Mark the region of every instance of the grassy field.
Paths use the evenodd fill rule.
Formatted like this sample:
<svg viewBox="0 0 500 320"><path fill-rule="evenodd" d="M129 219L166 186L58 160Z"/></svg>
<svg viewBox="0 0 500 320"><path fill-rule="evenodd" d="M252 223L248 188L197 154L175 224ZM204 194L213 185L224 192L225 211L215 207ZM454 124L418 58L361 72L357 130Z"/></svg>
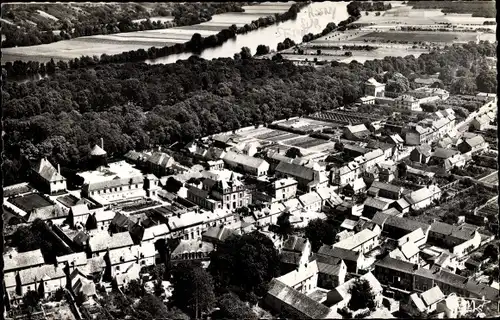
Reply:
<svg viewBox="0 0 500 320"><path fill-rule="evenodd" d="M445 43L463 42L476 41L476 33L464 33L442 32L413 32L391 31L386 32L374 32L355 38L354 41L359 41L364 42L365 39L369 41L373 40L385 42L390 41L428 42L447 42Z"/></svg>

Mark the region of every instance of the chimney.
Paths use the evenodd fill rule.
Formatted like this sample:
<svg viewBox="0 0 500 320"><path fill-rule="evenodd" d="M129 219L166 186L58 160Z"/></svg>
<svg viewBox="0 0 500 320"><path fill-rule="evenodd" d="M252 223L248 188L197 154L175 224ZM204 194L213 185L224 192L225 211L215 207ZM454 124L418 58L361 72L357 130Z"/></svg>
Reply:
<svg viewBox="0 0 500 320"><path fill-rule="evenodd" d="M101 147L104 151L103 141L103 138L102 137L100 138L101 142Z"/></svg>
<svg viewBox="0 0 500 320"><path fill-rule="evenodd" d="M60 164L58 162L58 172L60 175Z"/></svg>

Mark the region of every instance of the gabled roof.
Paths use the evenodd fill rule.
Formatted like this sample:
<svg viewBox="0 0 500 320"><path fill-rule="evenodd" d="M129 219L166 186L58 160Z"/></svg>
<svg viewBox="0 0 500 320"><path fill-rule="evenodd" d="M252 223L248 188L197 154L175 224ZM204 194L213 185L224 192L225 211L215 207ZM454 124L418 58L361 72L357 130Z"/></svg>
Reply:
<svg viewBox="0 0 500 320"><path fill-rule="evenodd" d="M456 155L460 153L459 151L450 149L440 148L436 148L434 152L432 153L432 157L437 158L443 159L447 159Z"/></svg>
<svg viewBox="0 0 500 320"><path fill-rule="evenodd" d="M90 212L87 204L85 203L81 203L83 204L77 204L71 207L71 209L70 209L73 215L74 216L78 216L88 214Z"/></svg>
<svg viewBox="0 0 500 320"><path fill-rule="evenodd" d="M36 172L44 179L51 182L55 181L66 180L56 169L47 159L43 158L35 165L36 166L32 169Z"/></svg>
<svg viewBox="0 0 500 320"><path fill-rule="evenodd" d="M56 260L58 264L65 262L68 262L71 267L72 263L75 266L87 265L87 257L85 252L76 252L78 253L74 253L56 257Z"/></svg>
<svg viewBox="0 0 500 320"><path fill-rule="evenodd" d="M330 245L322 245L318 251L318 255L322 255L339 258L345 261L358 261L358 260L360 256L360 252L358 252L338 247L333 247Z"/></svg>
<svg viewBox="0 0 500 320"><path fill-rule="evenodd" d="M412 242L407 242L403 244L400 249L404 256L408 259L409 259L414 256L420 251L418 247Z"/></svg>
<svg viewBox="0 0 500 320"><path fill-rule="evenodd" d="M307 242L306 238L299 237L294 235L295 236L289 236L289 237L283 244L283 250L298 252L302 253L306 247Z"/></svg>
<svg viewBox="0 0 500 320"><path fill-rule="evenodd" d="M25 268L33 266L36 266L44 264L44 259L40 249L36 249L36 250L24 252L14 252L3 255L4 265L4 272L8 272L16 269Z"/></svg>
<svg viewBox="0 0 500 320"><path fill-rule="evenodd" d="M165 153L161 152L153 152L151 156L148 157L147 162L157 165L161 167L169 167L172 163L173 158L169 155Z"/></svg>
<svg viewBox="0 0 500 320"><path fill-rule="evenodd" d="M413 150L415 150L419 153L428 157L432 156L431 155L431 151L432 149L430 145L426 144L421 144L423 145L418 146Z"/></svg>
<svg viewBox="0 0 500 320"><path fill-rule="evenodd" d="M263 159L257 158L243 154L240 154L232 151L228 151L223 157L223 161L241 165L255 169L261 168L262 165L268 165L267 161Z"/></svg>
<svg viewBox="0 0 500 320"><path fill-rule="evenodd" d="M219 241L224 241L228 238L237 233L232 229L228 228L222 225L217 226L213 227L210 228L202 234L202 237L205 237L218 240Z"/></svg>
<svg viewBox="0 0 500 320"><path fill-rule="evenodd" d="M102 231L94 234L90 237L89 242L89 246L92 252L96 252L103 251L109 248L110 250L123 247L130 246L134 244L132 239L128 231L111 235L106 231Z"/></svg>
<svg viewBox="0 0 500 320"><path fill-rule="evenodd" d="M386 183L378 181L374 181L371 186L370 188L376 188L382 190L384 190L395 193L398 193L402 191L402 187L391 184Z"/></svg>
<svg viewBox="0 0 500 320"><path fill-rule="evenodd" d="M334 244L334 248L342 248L348 250L353 250L358 247L370 240L378 236L380 234L377 232L375 232L369 229L363 229L363 230L350 237L340 241Z"/></svg>
<svg viewBox="0 0 500 320"><path fill-rule="evenodd" d="M327 317L330 313L330 309L324 305L319 303L311 298L288 286L277 279L272 279L269 285L268 295L270 295L281 301L296 310L301 314L311 319L323 319Z"/></svg>
<svg viewBox="0 0 500 320"><path fill-rule="evenodd" d="M359 124L357 125L347 126L345 127L346 129L347 130L354 134L358 133L369 132L369 131L365 125L363 124Z"/></svg>
<svg viewBox="0 0 500 320"><path fill-rule="evenodd" d="M311 168L296 164L284 162L282 160L277 166L275 171L280 172L289 175L293 177L297 177L301 178L305 180L313 181L314 179L314 174L315 170Z"/></svg>
<svg viewBox="0 0 500 320"><path fill-rule="evenodd" d="M179 244L172 252L172 256L173 256L185 253L194 253L198 252L207 253L211 252L215 249L214 248L213 244L199 240L186 240L182 239Z"/></svg>
<svg viewBox="0 0 500 320"><path fill-rule="evenodd" d="M384 86L386 85L382 83L379 83L376 79L372 77L373 78L369 78L365 83L365 85Z"/></svg>
<svg viewBox="0 0 500 320"><path fill-rule="evenodd" d="M396 259L389 256L386 256L386 257L380 260L375 263L375 266L386 268L392 270L403 271L401 272L408 273L413 273L416 269L416 265L412 263Z"/></svg>
<svg viewBox="0 0 500 320"><path fill-rule="evenodd" d="M419 227L423 230L427 230L429 227L429 225L418 221L409 219L410 218L405 218L394 216L389 216L386 220L384 225L384 229L388 226L389 226L401 229L410 232L417 230Z"/></svg>
<svg viewBox="0 0 500 320"><path fill-rule="evenodd" d="M484 138L480 135L478 135L472 138L468 139L467 139L462 143L464 143L468 145L472 148L473 148L482 144L486 142L485 141Z"/></svg>
<svg viewBox="0 0 500 320"><path fill-rule="evenodd" d="M389 215L383 212L376 212L374 216L371 221L376 224L382 227L385 222L391 215Z"/></svg>
<svg viewBox="0 0 500 320"><path fill-rule="evenodd" d="M369 197L365 200L364 205L365 207L369 207L374 208L381 211L387 209L389 205L390 204L386 202L375 198Z"/></svg>
<svg viewBox="0 0 500 320"><path fill-rule="evenodd" d="M414 293L410 295L410 299L414 304L417 308L419 312L425 312L427 309L423 301L418 295L417 293Z"/></svg>
<svg viewBox="0 0 500 320"><path fill-rule="evenodd" d="M298 197L298 198L303 205L306 206L310 205L314 203L321 202L322 200L320 196L315 192L309 192Z"/></svg>

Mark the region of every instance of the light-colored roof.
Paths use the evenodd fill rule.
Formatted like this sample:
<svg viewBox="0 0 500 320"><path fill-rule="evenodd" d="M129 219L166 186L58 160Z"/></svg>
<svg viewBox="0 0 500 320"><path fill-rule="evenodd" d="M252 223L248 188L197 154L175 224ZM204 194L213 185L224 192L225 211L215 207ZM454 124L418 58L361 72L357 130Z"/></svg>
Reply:
<svg viewBox="0 0 500 320"><path fill-rule="evenodd" d="M186 240L182 239L179 244L172 252L172 256L174 256L185 253L194 253L198 252L207 253L211 252L215 249L212 243L206 242L199 240Z"/></svg>
<svg viewBox="0 0 500 320"><path fill-rule="evenodd" d="M322 200L320 196L315 192L309 192L298 197L304 206L306 206L310 205L314 203L321 202Z"/></svg>
<svg viewBox="0 0 500 320"><path fill-rule="evenodd" d="M96 144L93 148L90 153L90 155L95 156L102 156L107 154L103 149Z"/></svg>
<svg viewBox="0 0 500 320"><path fill-rule="evenodd" d="M283 245L282 249L284 250L298 252L302 252L306 249L307 239L305 238L300 237L293 235L295 236L289 236L287 240L283 243Z"/></svg>
<svg viewBox="0 0 500 320"><path fill-rule="evenodd" d="M250 167L254 169L256 169L268 166L270 165L265 160L257 158L243 154L240 154L232 151L228 151L224 156L223 159L224 161L234 165L242 165L246 167Z"/></svg>
<svg viewBox="0 0 500 320"><path fill-rule="evenodd" d="M421 188L421 189L414 191L407 196L405 196L405 198L411 205L416 204L427 199L428 199L441 192L441 189L438 187L433 185L429 185L431 186Z"/></svg>
<svg viewBox="0 0 500 320"><path fill-rule="evenodd" d="M87 265L87 257L85 252L78 252L76 253L69 254L62 256L56 257L56 260L58 264L68 262L71 267L72 263L75 266Z"/></svg>
<svg viewBox="0 0 500 320"><path fill-rule="evenodd" d="M445 297L441 290L438 286L436 286L424 292L420 295L424 303L428 306L432 305L432 304L436 303L445 298Z"/></svg>
<svg viewBox="0 0 500 320"><path fill-rule="evenodd" d="M425 236L424 232L423 232L422 228L418 228L413 231L398 239L398 244L401 246L409 242L414 243L424 238Z"/></svg>
<svg viewBox="0 0 500 320"><path fill-rule="evenodd" d="M54 181L66 180L57 170L47 159L43 158L37 163L37 164L34 169L34 171L38 173L41 177L47 181L53 182Z"/></svg>
<svg viewBox="0 0 500 320"><path fill-rule="evenodd" d="M357 223L357 221L349 219L345 219L341 225L340 227L345 229L352 230L353 230ZM345 238L346 239L350 237Z"/></svg>
<svg viewBox="0 0 500 320"><path fill-rule="evenodd" d="M358 191L362 189L366 188L366 185L363 179L361 178L359 178L353 181L353 182L348 185L351 185L353 190L354 191Z"/></svg>
<svg viewBox="0 0 500 320"><path fill-rule="evenodd" d="M3 255L4 265L4 272L7 272L22 268L25 268L44 264L44 259L40 249L36 249L36 250L24 252L19 253L14 251L10 253Z"/></svg>
<svg viewBox="0 0 500 320"><path fill-rule="evenodd" d="M161 167L166 168L171 166L174 162L173 158L169 155L165 153L161 152L154 152L148 157L147 162L148 162Z"/></svg>
<svg viewBox="0 0 500 320"><path fill-rule="evenodd" d="M427 309L424 303L420 297L419 297L417 293L414 293L410 295L410 298L411 300L420 312L424 312Z"/></svg>
<svg viewBox="0 0 500 320"><path fill-rule="evenodd" d="M99 222L103 222L113 220L116 214L116 212L108 210L104 211L95 212L96 221Z"/></svg>
<svg viewBox="0 0 500 320"><path fill-rule="evenodd" d="M219 241L224 241L228 238L237 233L232 229L228 228L222 225L217 225L219 226L212 227L210 228L201 235L205 237L218 240Z"/></svg>
<svg viewBox="0 0 500 320"><path fill-rule="evenodd" d="M63 278L66 276L64 272L62 267L57 267L52 264L47 264L42 266L34 267L30 268L19 271L19 276L23 285L34 284L36 280L37 287L42 279L45 281ZM16 286L16 279L15 273L10 273L5 276L5 282L7 288L11 287Z"/></svg>
<svg viewBox="0 0 500 320"><path fill-rule="evenodd" d="M374 78L372 77L368 79L365 83L367 85L381 86L385 86L385 84L381 83L380 83Z"/></svg>
<svg viewBox="0 0 500 320"><path fill-rule="evenodd" d="M380 234L377 232L375 232L369 229L363 229L363 230L350 237L343 240L334 244L333 246L336 247L345 249L350 250L352 250L356 248L370 240L378 236Z"/></svg>
<svg viewBox="0 0 500 320"><path fill-rule="evenodd" d="M71 209L70 209L74 217L75 216L84 215L89 213L90 212L87 204L85 203L80 203L82 204L77 204L71 207Z"/></svg>
<svg viewBox="0 0 500 320"><path fill-rule="evenodd" d="M109 256L110 262L113 265L132 261L143 258L148 258L156 256L156 251L154 243L150 242L145 243L141 243L141 245L133 245L113 250L109 252Z"/></svg>
<svg viewBox="0 0 500 320"><path fill-rule="evenodd" d="M364 205L365 207L369 207L374 208L378 210L383 210L387 209L390 203L388 203L379 199L370 197L369 197L365 200Z"/></svg>
<svg viewBox="0 0 500 320"><path fill-rule="evenodd" d="M285 284L292 287L304 281L314 275L318 273L317 261L313 260L315 261L309 262L306 266L302 266L292 271L277 278L276 279Z"/></svg>
<svg viewBox="0 0 500 320"><path fill-rule="evenodd" d="M329 294L329 300L335 305L342 301L346 301L346 300L350 299L351 295L349 292L350 288L354 285L357 279L353 278L338 286L333 290ZM382 288L380 283L370 271L359 278L367 281L370 285L372 292L378 292L378 293L382 292Z"/></svg>
<svg viewBox="0 0 500 320"><path fill-rule="evenodd" d="M485 142L484 138L480 135L478 135L474 137L469 139L466 139L464 143L468 144L469 146L473 148L484 143L486 143Z"/></svg>
<svg viewBox="0 0 500 320"><path fill-rule="evenodd" d="M357 125L347 126L345 127L346 129L347 130L354 134L357 133L369 131L364 124L359 124Z"/></svg>
<svg viewBox="0 0 500 320"><path fill-rule="evenodd" d="M454 156L460 153L458 152L460 151L450 149L440 148L436 148L434 152L432 153L432 157L437 158L446 159Z"/></svg>
<svg viewBox="0 0 500 320"><path fill-rule="evenodd" d="M412 242L407 242L402 245L400 250L407 259L409 259L414 256L420 251L418 247Z"/></svg>
<svg viewBox="0 0 500 320"><path fill-rule="evenodd" d="M89 245L92 252L96 252L103 251L109 248L110 250L129 246L133 245L133 241L128 231L120 233L116 233L112 235L106 231L100 231L92 234L89 240Z"/></svg>

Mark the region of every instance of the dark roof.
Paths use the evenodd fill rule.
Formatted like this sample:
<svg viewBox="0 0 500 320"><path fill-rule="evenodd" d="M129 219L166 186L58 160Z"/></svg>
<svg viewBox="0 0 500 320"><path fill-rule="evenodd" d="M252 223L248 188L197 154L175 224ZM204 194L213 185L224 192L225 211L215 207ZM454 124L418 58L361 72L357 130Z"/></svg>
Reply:
<svg viewBox="0 0 500 320"><path fill-rule="evenodd" d="M380 226L382 226L385 222L390 216L390 215L383 212L377 212L374 216L371 221L376 224Z"/></svg>
<svg viewBox="0 0 500 320"><path fill-rule="evenodd" d="M225 226L221 225L213 227L210 228L202 234L202 237L206 237L220 241L224 241L228 238L235 233L233 229L226 228Z"/></svg>
<svg viewBox="0 0 500 320"><path fill-rule="evenodd" d="M423 145L418 146L413 150L415 150L421 154L426 155L424 156L430 157L432 149L430 145L426 144L421 144Z"/></svg>
<svg viewBox="0 0 500 320"><path fill-rule="evenodd" d="M111 224L117 227L123 228L127 228L127 229L132 227L134 223L126 216L118 212L117 212L112 221L111 220Z"/></svg>
<svg viewBox="0 0 500 320"><path fill-rule="evenodd" d="M395 146L392 144L383 142L376 140L370 140L367 145L367 148L374 149L381 149L385 151L386 150L393 148Z"/></svg>
<svg viewBox="0 0 500 320"><path fill-rule="evenodd" d="M413 274L417 269L415 264L401 260L392 258L389 256L387 256L381 260L377 261L375 264L375 266L381 267L406 273L410 273Z"/></svg>
<svg viewBox="0 0 500 320"><path fill-rule="evenodd" d="M208 191L203 190L193 186L188 186L188 192L190 192L198 197L203 198L207 198L209 195Z"/></svg>
<svg viewBox="0 0 500 320"><path fill-rule="evenodd" d="M283 244L283 250L298 252L303 252L305 248L307 241L307 239L300 237L294 236L290 236Z"/></svg>
<svg viewBox="0 0 500 320"><path fill-rule="evenodd" d="M284 284L276 279L270 281L269 287L268 294L282 301L302 314L312 319L318 319L325 318L330 313L330 309L324 305L319 303L311 298L292 288Z"/></svg>
<svg viewBox="0 0 500 320"><path fill-rule="evenodd" d="M42 158L35 166L33 169L36 172L44 179L51 182L54 181L65 180L65 178L61 175L59 173L55 167L46 159Z"/></svg>
<svg viewBox="0 0 500 320"><path fill-rule="evenodd" d="M450 149L440 148L436 148L434 152L432 153L432 157L436 158L445 159L449 158L455 155L460 153L459 151Z"/></svg>
<svg viewBox="0 0 500 320"><path fill-rule="evenodd" d="M370 188L376 188L381 190L385 190L391 192L398 193L402 191L402 187L391 184L386 183L378 181L374 181L371 186Z"/></svg>
<svg viewBox="0 0 500 320"><path fill-rule="evenodd" d="M386 202L375 198L369 197L365 200L364 205L365 207L369 207L374 208L379 210L383 210L387 208L389 205L390 204Z"/></svg>
<svg viewBox="0 0 500 320"><path fill-rule="evenodd" d="M431 232L453 237L459 239L466 241L472 238L477 228L475 227L468 227L464 225L456 226L437 221L434 221L431 226Z"/></svg>
<svg viewBox="0 0 500 320"><path fill-rule="evenodd" d="M277 172L281 172L288 175L293 176L299 177L306 180L313 181L314 179L314 169L296 164L284 162L281 162L277 165L276 170Z"/></svg>
<svg viewBox="0 0 500 320"><path fill-rule="evenodd" d="M389 226L405 230L409 232L415 231L419 228L420 228L425 232L429 226L428 224L413 220L406 218L399 217L395 216L389 216L386 220L384 226Z"/></svg>
<svg viewBox="0 0 500 320"><path fill-rule="evenodd" d="M352 261L357 261L360 255L360 253L355 251L350 250L336 247L333 247L329 245L322 245L318 251L318 256L322 255L331 257L335 257L343 260Z"/></svg>
<svg viewBox="0 0 500 320"><path fill-rule="evenodd" d="M289 264L298 265L301 257L301 254L297 252L287 251L282 251L282 253L280 255L280 261L283 263Z"/></svg>
<svg viewBox="0 0 500 320"><path fill-rule="evenodd" d="M353 151L360 154L365 154L369 152L371 150L355 145L347 144L345 145L344 146L344 150Z"/></svg>

